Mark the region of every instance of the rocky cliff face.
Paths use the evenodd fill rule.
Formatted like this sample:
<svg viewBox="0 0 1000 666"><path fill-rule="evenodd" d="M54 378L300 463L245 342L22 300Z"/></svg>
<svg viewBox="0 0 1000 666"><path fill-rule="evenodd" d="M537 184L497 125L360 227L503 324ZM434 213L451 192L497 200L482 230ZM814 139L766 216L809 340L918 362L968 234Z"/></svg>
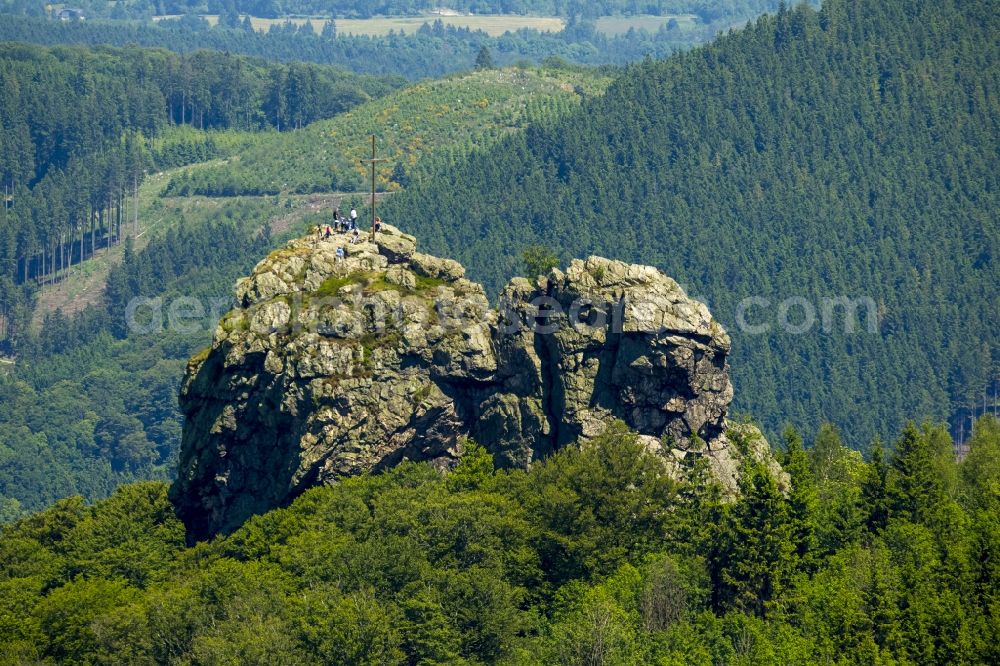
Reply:
<svg viewBox="0 0 1000 666"><path fill-rule="evenodd" d="M732 394L726 360L731 341L702 304L688 298L674 281L652 268L591 257L533 282L517 277L504 289L498 309L492 309L481 286L466 279L462 265L417 252L415 239L387 226L374 243L349 244L343 235L327 241L299 238L265 259L236 288L239 307L220 321L211 348L190 361L180 396L185 420L179 474L170 494L194 539L234 529L249 516L288 502L307 487L410 460L428 460L447 468L460 456L463 441L470 437L490 449L499 465L522 467L562 446L597 435L614 419L621 419L667 457L704 455L724 488L735 489L742 454L769 460L766 442L756 434L740 439L754 443L741 454L730 444L725 417Z"/></svg>

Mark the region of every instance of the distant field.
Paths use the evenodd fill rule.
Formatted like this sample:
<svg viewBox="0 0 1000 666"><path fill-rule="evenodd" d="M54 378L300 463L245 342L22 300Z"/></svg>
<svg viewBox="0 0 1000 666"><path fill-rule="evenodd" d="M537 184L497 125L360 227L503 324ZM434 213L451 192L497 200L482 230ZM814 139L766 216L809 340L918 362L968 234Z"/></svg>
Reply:
<svg viewBox="0 0 1000 666"><path fill-rule="evenodd" d="M508 15L470 16L425 15L414 17L376 17L368 19L336 19L337 33L364 36L384 36L391 31L413 33L426 23L432 23L439 19L446 25L481 30L493 36L525 28L559 33L564 27L564 21L560 17ZM699 22L697 16L692 14L661 16L644 15L632 16L606 16L597 19L595 23L598 31L611 36L624 34L631 28L655 32L672 20L676 20L680 29L691 28ZM251 17L251 22L257 31L267 31L272 25L290 22L298 26L310 22L315 32L321 32L327 18L282 18L278 19ZM218 21L218 15L202 16L214 26ZM161 16L154 19L179 18L176 16Z"/></svg>
<svg viewBox="0 0 1000 666"><path fill-rule="evenodd" d="M564 25L563 19L556 17L507 15L475 16L447 16L429 15L414 17L377 17L369 19L335 19L336 27L339 34L350 34L360 36L384 36L392 30L398 32L402 30L408 33L416 32L424 23L431 23L440 19L444 24L484 31L492 36L497 36L524 28L535 29L541 31L560 32ZM274 19L251 17L251 22L256 30L265 31L275 24L281 25L288 21L300 26L308 21L316 32L321 32L327 18L317 18ZM213 26L217 23L219 17L215 15L202 16ZM174 16L161 16L154 19L179 18Z"/></svg>
<svg viewBox="0 0 1000 666"><path fill-rule="evenodd" d="M598 18L595 23L597 31L613 36L624 34L631 28L644 29L651 33L657 31L673 19L677 21L679 29L691 28L698 23L698 16L691 14L686 15L660 16L641 15L637 16L607 16Z"/></svg>

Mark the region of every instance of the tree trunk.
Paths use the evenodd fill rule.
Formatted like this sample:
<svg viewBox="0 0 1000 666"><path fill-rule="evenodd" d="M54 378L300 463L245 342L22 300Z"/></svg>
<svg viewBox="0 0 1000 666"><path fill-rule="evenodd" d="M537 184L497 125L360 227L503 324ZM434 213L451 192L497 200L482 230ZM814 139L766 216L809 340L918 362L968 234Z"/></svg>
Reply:
<svg viewBox="0 0 1000 666"><path fill-rule="evenodd" d="M135 238L138 234L138 218L139 206L137 173L134 177L134 212L133 235Z"/></svg>

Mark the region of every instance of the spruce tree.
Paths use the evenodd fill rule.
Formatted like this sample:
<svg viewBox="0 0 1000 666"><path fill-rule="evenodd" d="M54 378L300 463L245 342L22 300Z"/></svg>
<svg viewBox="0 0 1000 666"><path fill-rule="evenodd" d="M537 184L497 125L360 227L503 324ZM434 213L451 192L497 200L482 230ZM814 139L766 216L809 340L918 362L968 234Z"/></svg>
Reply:
<svg viewBox="0 0 1000 666"><path fill-rule="evenodd" d="M765 617L775 606L778 600L789 584L793 573L796 548L794 541L788 502L778 488L774 479L765 468L755 465L744 472L740 487L741 497L729 513L728 519L722 522L710 562L715 607L721 612L732 609Z"/></svg>
<svg viewBox="0 0 1000 666"><path fill-rule="evenodd" d="M807 570L812 569L817 542L815 520L819 500L808 457L803 446L802 438L794 428L789 425L783 433L786 447L783 464L791 479L791 488L788 499L792 536L800 566Z"/></svg>
<svg viewBox="0 0 1000 666"><path fill-rule="evenodd" d="M918 429L914 423L910 422L897 442L892 456L888 490L891 510L914 522L928 524L944 497L943 483L937 472L933 454L928 437Z"/></svg>
<svg viewBox="0 0 1000 666"><path fill-rule="evenodd" d="M887 524L890 514L890 508L888 494L888 481L889 467L885 457L885 452L880 438L876 438L870 446L870 462L866 468L866 476L862 483L861 505L866 513L865 526L871 533L876 533L882 530Z"/></svg>
<svg viewBox="0 0 1000 666"><path fill-rule="evenodd" d="M478 70L491 69L495 67L492 55L489 49L486 45L483 45L478 52L475 62L475 68Z"/></svg>

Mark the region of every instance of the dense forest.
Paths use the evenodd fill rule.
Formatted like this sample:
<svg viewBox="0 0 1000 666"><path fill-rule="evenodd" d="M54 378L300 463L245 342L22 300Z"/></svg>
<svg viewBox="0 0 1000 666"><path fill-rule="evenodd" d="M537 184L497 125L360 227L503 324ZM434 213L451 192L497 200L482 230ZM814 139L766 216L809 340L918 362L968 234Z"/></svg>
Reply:
<svg viewBox="0 0 1000 666"><path fill-rule="evenodd" d="M707 304L734 336L733 368L737 406L761 418L771 434L787 419L811 432L826 418L845 428L850 445L863 448L877 432L900 428L906 416L924 414L943 421L967 406L982 405L984 391L1000 367L1000 228L997 224L1000 135L1000 16L989 2L828 1L819 12L805 6L771 15L706 47L661 61L632 66L601 98L586 100L579 112L539 125L418 181L385 204L383 214L404 224L432 252L456 257L494 292L515 271L522 248L537 244L550 247L564 260L593 253L659 266Z"/></svg>
<svg viewBox="0 0 1000 666"><path fill-rule="evenodd" d="M176 165L179 154L149 143L172 125L188 125L203 129L289 129L331 116L393 89L400 81L362 77L330 67L300 64L270 64L242 57L202 51L183 56L162 50L53 48L0 43L0 180L4 193L0 237L0 343L6 352L15 352L31 310L32 283L59 280L83 260L134 233L135 196L146 171Z"/></svg>
<svg viewBox="0 0 1000 666"><path fill-rule="evenodd" d="M792 485L786 495L764 467L746 469L740 497L725 503L700 466L692 463L676 481L665 473L662 460L620 428L582 448L568 447L526 471L494 472L490 455L470 444L457 469L446 475L425 464L406 463L390 471L311 490L289 506L252 519L230 536L188 548L162 482L127 485L93 507L74 497L0 529L0 660L5 663L392 664L732 665L865 664L986 664L1000 661L1000 494L1000 424L988 417L979 421L966 462L956 464L946 429L908 424L888 455L876 444L870 463L842 445L835 429L824 427L806 451L794 430L785 431L783 461Z"/></svg>

